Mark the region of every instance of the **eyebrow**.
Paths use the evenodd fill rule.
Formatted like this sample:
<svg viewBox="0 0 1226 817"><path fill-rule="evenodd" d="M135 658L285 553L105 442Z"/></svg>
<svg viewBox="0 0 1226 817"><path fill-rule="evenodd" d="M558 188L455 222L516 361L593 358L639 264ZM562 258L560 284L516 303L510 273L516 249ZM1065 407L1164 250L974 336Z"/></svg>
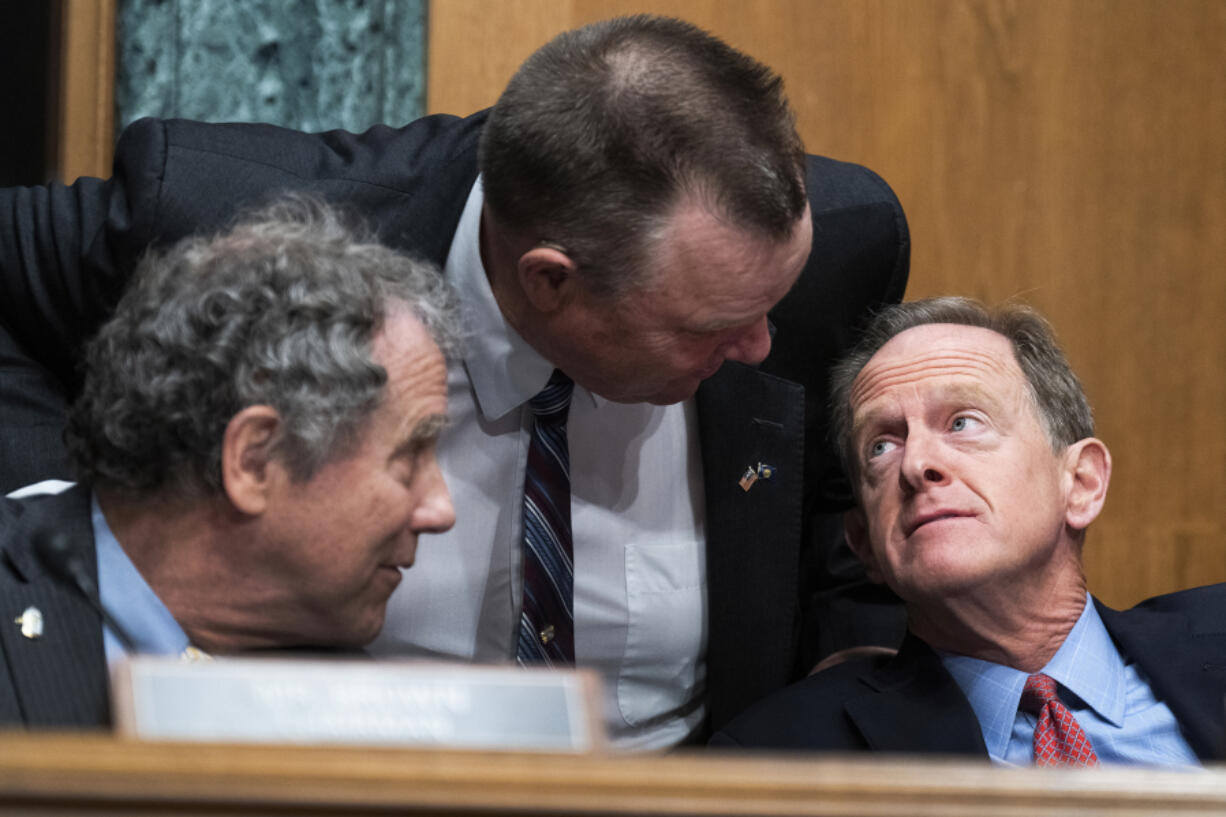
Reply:
<svg viewBox="0 0 1226 817"><path fill-rule="evenodd" d="M995 393L975 384L961 383L953 383L941 387L936 393L935 402L939 404L954 404L983 406L990 414L1000 414L1005 402ZM883 409L873 409L861 416L853 415L851 438L858 446L863 430L883 423L882 418L891 417L889 410Z"/></svg>
<svg viewBox="0 0 1226 817"><path fill-rule="evenodd" d="M444 414L435 414L427 416L417 423L411 432L410 439L426 437L437 437L443 429L450 425L450 418Z"/></svg>
<svg viewBox="0 0 1226 817"><path fill-rule="evenodd" d="M437 440L443 430L450 425L450 418L443 414L433 414L422 419L413 426L408 435L395 451L397 455L405 453L420 446L421 444Z"/></svg>

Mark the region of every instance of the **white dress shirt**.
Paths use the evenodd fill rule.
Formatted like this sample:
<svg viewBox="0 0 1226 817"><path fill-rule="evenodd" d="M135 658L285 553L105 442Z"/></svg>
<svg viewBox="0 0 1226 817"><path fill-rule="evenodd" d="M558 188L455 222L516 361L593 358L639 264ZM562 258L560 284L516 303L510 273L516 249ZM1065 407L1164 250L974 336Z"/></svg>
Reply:
<svg viewBox="0 0 1226 817"><path fill-rule="evenodd" d="M698 725L704 714L706 623L705 510L694 400L668 407L611 403L576 385L568 420L574 542L574 601L576 662L599 672L604 686L604 716L615 747L657 748L675 745ZM448 368L448 410L453 422L440 439L439 458L458 515L455 527L445 534L422 536L415 564L390 600L384 631L371 648L376 654L454 657L482 662L513 661L522 587L521 538L522 488L532 420L526 402L543 388L554 368L506 324L490 289L478 248L482 193L479 179L471 192L449 253L444 273L464 303L469 342L465 360Z"/></svg>

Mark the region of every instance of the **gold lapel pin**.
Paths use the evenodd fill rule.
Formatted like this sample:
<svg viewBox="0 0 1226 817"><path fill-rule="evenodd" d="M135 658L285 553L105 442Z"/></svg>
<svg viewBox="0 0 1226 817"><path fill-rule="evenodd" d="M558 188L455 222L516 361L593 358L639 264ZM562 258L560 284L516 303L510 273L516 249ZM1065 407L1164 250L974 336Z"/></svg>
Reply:
<svg viewBox="0 0 1226 817"><path fill-rule="evenodd" d="M25 609L20 616L15 619L15 623L20 626L22 635L28 639L34 640L39 638L43 635L44 623L43 616L40 610L34 606L30 606Z"/></svg>

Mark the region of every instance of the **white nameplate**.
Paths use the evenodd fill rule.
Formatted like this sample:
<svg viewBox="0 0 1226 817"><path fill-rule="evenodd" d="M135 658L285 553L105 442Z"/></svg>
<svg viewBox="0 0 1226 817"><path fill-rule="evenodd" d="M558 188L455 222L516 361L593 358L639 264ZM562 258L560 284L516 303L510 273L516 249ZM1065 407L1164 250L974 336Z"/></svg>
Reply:
<svg viewBox="0 0 1226 817"><path fill-rule="evenodd" d="M447 663L266 658L220 658L192 663L173 658L141 656L116 663L112 676L112 700L118 734L149 740L389 745L586 753L604 747L603 725L599 717L599 679L587 670L540 670Z"/></svg>

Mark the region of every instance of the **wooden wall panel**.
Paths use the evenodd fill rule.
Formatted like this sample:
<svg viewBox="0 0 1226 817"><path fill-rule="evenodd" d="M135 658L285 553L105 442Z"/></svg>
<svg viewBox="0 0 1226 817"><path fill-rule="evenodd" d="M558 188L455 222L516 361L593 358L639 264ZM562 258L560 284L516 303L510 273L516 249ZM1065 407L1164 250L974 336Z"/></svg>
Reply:
<svg viewBox="0 0 1226 817"><path fill-rule="evenodd" d="M561 30L615 14L648 11L686 17L772 65L784 76L809 150L870 165L894 186L908 212L914 243L910 298L951 292L996 302L1018 296L1051 317L1096 406L1100 434L1115 454L1115 472L1108 506L1087 541L1087 561L1093 589L1112 604L1127 605L1148 595L1226 578L1226 1L1206 0L678 0L669 3L609 0L439 0L431 5L428 105L431 110L465 114L492 103L515 67L530 51Z"/></svg>
<svg viewBox="0 0 1226 817"><path fill-rule="evenodd" d="M69 185L80 176L109 177L114 144L115 0L59 0L60 35L58 52L60 56L55 165L56 177Z"/></svg>

